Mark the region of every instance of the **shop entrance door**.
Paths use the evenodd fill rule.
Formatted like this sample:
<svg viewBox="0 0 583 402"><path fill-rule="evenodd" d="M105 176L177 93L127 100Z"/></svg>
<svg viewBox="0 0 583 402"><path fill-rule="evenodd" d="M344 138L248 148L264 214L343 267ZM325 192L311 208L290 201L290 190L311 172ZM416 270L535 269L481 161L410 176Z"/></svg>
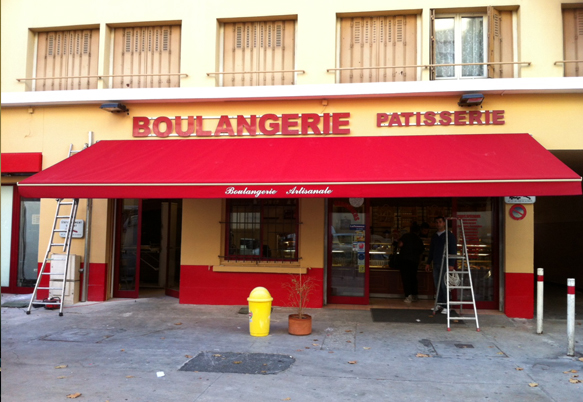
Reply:
<svg viewBox="0 0 583 402"><path fill-rule="evenodd" d="M330 202L329 220L328 265L328 302L343 304L369 304L369 260L367 246L368 230L365 199L337 199Z"/></svg>
<svg viewBox="0 0 583 402"><path fill-rule="evenodd" d="M136 298L142 296L164 294L178 297L180 272L181 216L181 200L148 200L127 199L118 201L117 212L116 245L116 262L114 284L114 297Z"/></svg>

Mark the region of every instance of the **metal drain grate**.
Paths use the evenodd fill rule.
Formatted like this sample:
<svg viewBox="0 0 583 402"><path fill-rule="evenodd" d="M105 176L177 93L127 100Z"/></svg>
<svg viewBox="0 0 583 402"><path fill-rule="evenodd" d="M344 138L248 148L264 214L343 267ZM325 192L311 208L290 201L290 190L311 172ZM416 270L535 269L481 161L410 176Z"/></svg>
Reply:
<svg viewBox="0 0 583 402"><path fill-rule="evenodd" d="M258 353L210 352L202 352L185 363L178 371L199 372L237 373L241 374L276 374L289 368L295 361L294 357L287 355Z"/></svg>

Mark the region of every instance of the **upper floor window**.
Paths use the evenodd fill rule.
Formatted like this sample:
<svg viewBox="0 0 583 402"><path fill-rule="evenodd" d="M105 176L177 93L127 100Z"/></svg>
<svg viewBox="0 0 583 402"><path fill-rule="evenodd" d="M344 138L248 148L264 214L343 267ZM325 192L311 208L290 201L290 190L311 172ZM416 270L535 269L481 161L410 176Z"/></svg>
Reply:
<svg viewBox="0 0 583 402"><path fill-rule="evenodd" d="M61 90L97 89L97 77L99 46L99 29L88 29L84 30L78 30L43 32L38 33L36 73L34 90L38 91Z"/></svg>
<svg viewBox="0 0 583 402"><path fill-rule="evenodd" d="M173 26L152 26L117 28L114 31L113 88L155 88L180 87L180 81L181 27L177 25Z"/></svg>
<svg viewBox="0 0 583 402"><path fill-rule="evenodd" d="M486 66L472 63L484 63L486 60L485 48L486 48L485 22L483 16L472 16L457 15L446 17L437 17L434 22L435 26L435 64L471 64L469 65L436 67L436 78L478 78L486 76Z"/></svg>
<svg viewBox="0 0 583 402"><path fill-rule="evenodd" d="M340 69L340 83L346 83L413 81L417 80L417 68L404 66L416 66L417 62L417 15L400 15L398 16L361 17L347 17L340 20L341 39L340 44Z"/></svg>
<svg viewBox="0 0 583 402"><path fill-rule="evenodd" d="M432 33L431 64L443 64L443 67L436 67L431 70L432 79L488 78L509 78L514 76L513 33L512 11L501 11L489 6L487 14L471 13L441 14L432 9Z"/></svg>
<svg viewBox="0 0 583 402"><path fill-rule="evenodd" d="M563 30L564 52L564 57L565 61L564 66L564 77L579 77L583 76L583 8L570 8L568 9L563 9Z"/></svg>
<svg viewBox="0 0 583 402"><path fill-rule="evenodd" d="M237 261L251 260L256 261L297 261L298 217L298 199L234 199L228 201L227 214L228 214L226 256L226 260Z"/></svg>
<svg viewBox="0 0 583 402"><path fill-rule="evenodd" d="M256 86L279 85L290 85L294 84L295 75L294 71L295 63L295 21L287 20L282 21L245 22L224 23L223 67L222 86Z"/></svg>

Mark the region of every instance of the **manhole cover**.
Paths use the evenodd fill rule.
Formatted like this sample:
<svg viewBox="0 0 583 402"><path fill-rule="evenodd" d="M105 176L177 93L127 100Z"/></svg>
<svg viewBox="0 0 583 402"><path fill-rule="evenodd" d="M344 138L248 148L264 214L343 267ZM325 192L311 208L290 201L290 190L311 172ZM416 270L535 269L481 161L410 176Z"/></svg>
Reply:
<svg viewBox="0 0 583 402"><path fill-rule="evenodd" d="M185 363L178 371L201 372L236 373L245 374L276 374L289 368L295 361L294 357L287 355L258 353L210 352L202 352Z"/></svg>

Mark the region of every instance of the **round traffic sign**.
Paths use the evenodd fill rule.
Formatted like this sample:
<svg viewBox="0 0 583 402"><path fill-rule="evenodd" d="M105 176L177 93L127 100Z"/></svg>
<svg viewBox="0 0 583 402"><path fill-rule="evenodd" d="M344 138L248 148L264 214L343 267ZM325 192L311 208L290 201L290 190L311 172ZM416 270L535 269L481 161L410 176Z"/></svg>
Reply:
<svg viewBox="0 0 583 402"><path fill-rule="evenodd" d="M527 213L526 209L523 205L519 204L515 204L510 208L509 213L510 217L515 220L520 220L524 219Z"/></svg>

